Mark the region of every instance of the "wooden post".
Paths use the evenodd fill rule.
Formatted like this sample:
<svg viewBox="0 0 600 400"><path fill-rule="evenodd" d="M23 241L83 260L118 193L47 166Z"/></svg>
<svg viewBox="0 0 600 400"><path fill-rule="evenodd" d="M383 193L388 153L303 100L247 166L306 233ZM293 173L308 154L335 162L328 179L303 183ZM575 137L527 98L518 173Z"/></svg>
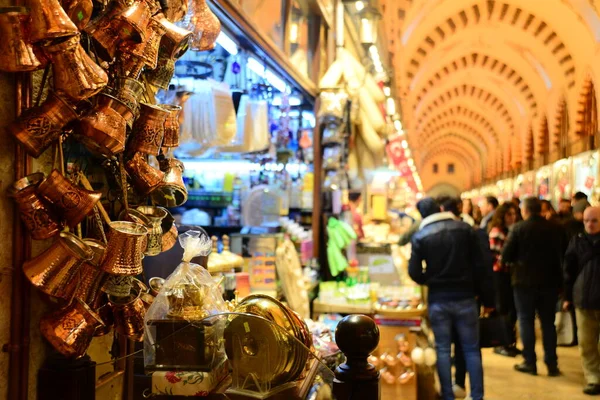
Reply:
<svg viewBox="0 0 600 400"><path fill-rule="evenodd" d="M333 384L333 394L336 399L341 400L359 399L364 400L380 400L379 373L374 366L368 363L367 358L377 347L380 337L379 330L374 320L367 316L357 314L347 316L340 321L335 333L336 343L346 357L346 362L338 367L335 372L335 378Z"/></svg>

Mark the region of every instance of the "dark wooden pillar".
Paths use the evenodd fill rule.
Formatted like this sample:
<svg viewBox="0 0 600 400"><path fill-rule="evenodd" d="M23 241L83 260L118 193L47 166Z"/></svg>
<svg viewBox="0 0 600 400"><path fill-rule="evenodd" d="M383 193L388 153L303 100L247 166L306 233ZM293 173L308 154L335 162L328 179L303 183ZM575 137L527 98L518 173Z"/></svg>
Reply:
<svg viewBox="0 0 600 400"><path fill-rule="evenodd" d="M338 367L335 372L335 378L333 384L333 392L336 399L341 400L359 399L364 400L376 400L380 399L379 373L374 366L368 363L367 358L377 347L380 337L379 330L374 320L364 315L349 315L341 320L335 332L336 343L346 357L346 362Z"/></svg>

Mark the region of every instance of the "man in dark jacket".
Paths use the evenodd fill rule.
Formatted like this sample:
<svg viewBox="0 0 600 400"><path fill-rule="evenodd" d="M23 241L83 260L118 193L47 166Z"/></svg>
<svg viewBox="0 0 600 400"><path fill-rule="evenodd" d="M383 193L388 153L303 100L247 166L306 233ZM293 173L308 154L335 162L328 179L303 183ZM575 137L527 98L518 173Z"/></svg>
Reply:
<svg viewBox="0 0 600 400"><path fill-rule="evenodd" d="M478 326L479 308L475 297L480 294L485 305L493 305L493 294L480 290L486 274L481 247L475 232L469 225L458 220L452 212L439 212L424 218L417 233L413 236L411 258L409 262L409 274L416 283L428 286L429 317L436 340L438 374L441 382L443 400L453 400L451 365L451 346L453 328L457 332L466 363L471 386L471 396L473 400L483 400L483 373L479 343Z"/></svg>
<svg viewBox="0 0 600 400"><path fill-rule="evenodd" d="M600 207L590 207L585 210L584 217L585 233L575 236L570 242L565 257L564 267L565 289L565 303L563 307L567 310L573 303L576 309L578 329L578 340L584 373L587 385L584 389L584 393L590 395L600 395L600 354L598 346L600 335L600 287L598 283L600 279Z"/></svg>
<svg viewBox="0 0 600 400"><path fill-rule="evenodd" d="M502 261L511 266L511 276L523 349L524 362L515 366L516 371L537 375L534 322L537 310L541 322L545 359L549 376L560 376L556 351L557 339L554 323L559 290L562 285L562 263L566 242L566 236L564 230L560 225L542 218L540 200L536 198L529 198L524 201L523 210L524 221L517 223L509 235L502 252Z"/></svg>

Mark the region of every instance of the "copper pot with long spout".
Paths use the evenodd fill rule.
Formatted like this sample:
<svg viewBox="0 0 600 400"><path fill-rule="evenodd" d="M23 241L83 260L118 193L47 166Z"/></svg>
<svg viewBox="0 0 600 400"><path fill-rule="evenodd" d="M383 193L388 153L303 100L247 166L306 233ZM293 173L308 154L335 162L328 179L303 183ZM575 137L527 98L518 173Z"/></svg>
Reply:
<svg viewBox="0 0 600 400"><path fill-rule="evenodd" d="M8 72L27 72L36 70L41 67L41 63L35 54L33 45L29 42L29 38L25 26L29 17L29 10L24 7L2 7L0 10L0 40L0 70Z"/></svg>
<svg viewBox="0 0 600 400"><path fill-rule="evenodd" d="M81 46L79 36L74 36L58 44L47 46L45 50L53 64L53 68L54 90L59 94L65 95L75 100L81 100L86 99L98 93L105 87L108 82L108 77L105 71L90 58Z"/></svg>
<svg viewBox="0 0 600 400"><path fill-rule="evenodd" d="M68 299L70 294L68 288L69 285L75 276L82 263L92 258L93 254L89 246L75 235L66 232L62 232L58 240L53 243L49 248L37 256L27 261L23 265L23 271L30 282L37 288L48 295L65 299Z"/></svg>
<svg viewBox="0 0 600 400"><path fill-rule="evenodd" d="M39 184L38 193L57 210L68 226L73 227L83 220L92 210L101 197L101 192L89 191L76 185L55 169L50 174L44 181Z"/></svg>
<svg viewBox="0 0 600 400"><path fill-rule="evenodd" d="M47 148L59 138L65 125L76 119L78 115L73 107L60 96L53 92L50 92L45 102L40 107L33 107L25 111L14 121L8 126L8 130L20 143L24 147L28 154L35 158L39 157Z"/></svg>
<svg viewBox="0 0 600 400"><path fill-rule="evenodd" d="M8 190L8 195L14 198L17 206L19 210L21 219L27 228L33 240L42 240L50 238L60 232L62 225L52 209L44 202L37 192L37 188L40 182L44 181L44 174L39 172L27 176L13 183Z"/></svg>

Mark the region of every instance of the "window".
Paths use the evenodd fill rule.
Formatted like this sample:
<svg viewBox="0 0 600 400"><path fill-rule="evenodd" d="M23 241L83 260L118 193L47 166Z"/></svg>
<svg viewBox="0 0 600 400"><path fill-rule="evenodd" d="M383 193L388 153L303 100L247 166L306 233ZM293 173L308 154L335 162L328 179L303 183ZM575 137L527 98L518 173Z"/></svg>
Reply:
<svg viewBox="0 0 600 400"><path fill-rule="evenodd" d="M439 164L435 163L433 165L433 173L436 174L438 173L438 165Z"/></svg>
<svg viewBox="0 0 600 400"><path fill-rule="evenodd" d="M455 169L455 167L454 163L448 163L447 168L447 173L449 174L453 174Z"/></svg>

